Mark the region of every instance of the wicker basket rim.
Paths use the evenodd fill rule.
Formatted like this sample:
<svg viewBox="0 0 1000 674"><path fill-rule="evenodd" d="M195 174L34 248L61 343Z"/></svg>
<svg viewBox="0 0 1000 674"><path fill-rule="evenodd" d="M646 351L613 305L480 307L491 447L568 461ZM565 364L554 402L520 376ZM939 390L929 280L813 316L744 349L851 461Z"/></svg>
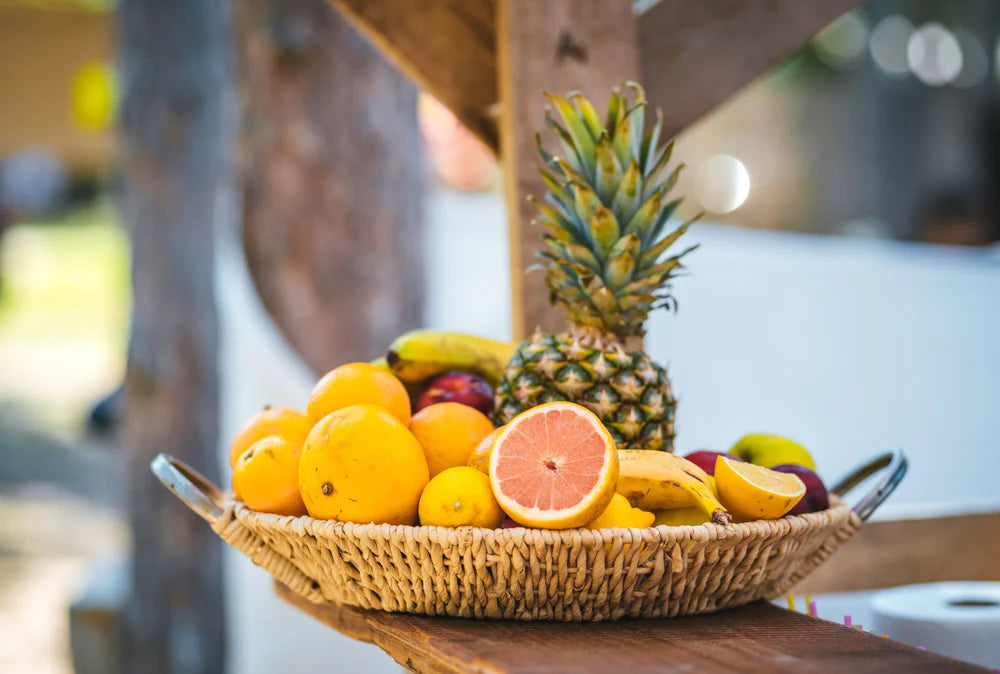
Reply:
<svg viewBox="0 0 1000 674"><path fill-rule="evenodd" d="M237 520L253 518L258 525L270 529L291 530L310 535L357 537L372 541L381 540L388 541L398 537L424 539L484 537L503 542L553 543L559 542L609 543L620 539L626 542L633 540L668 539L673 542L713 540L719 542L773 534L776 528L791 531L794 521L805 523L844 522L854 514L850 506L834 494L830 494L830 507L826 510L770 520L760 520L722 525L709 522L697 525L660 525L643 528L613 528L595 529L579 528L555 530L523 527L492 529L465 526L460 527L359 523L317 519L309 516L287 516L254 511L240 501L231 500L228 504Z"/></svg>

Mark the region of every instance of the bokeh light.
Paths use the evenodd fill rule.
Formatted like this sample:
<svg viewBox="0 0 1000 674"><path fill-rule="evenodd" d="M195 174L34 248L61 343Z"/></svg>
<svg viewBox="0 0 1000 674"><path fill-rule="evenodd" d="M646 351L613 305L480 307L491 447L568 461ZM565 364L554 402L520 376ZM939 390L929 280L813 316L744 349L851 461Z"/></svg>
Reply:
<svg viewBox="0 0 1000 674"><path fill-rule="evenodd" d="M89 131L100 131L106 129L113 123L116 113L118 98L117 84L114 70L110 64L99 62L91 62L83 65L77 72L72 83L72 107L73 119L78 126Z"/></svg>
<svg viewBox="0 0 1000 674"><path fill-rule="evenodd" d="M899 15L890 15L882 20L872 29L870 37L869 48L873 61L885 73L894 76L906 75L909 71L907 52L908 43L914 30L913 25L905 18Z"/></svg>
<svg viewBox="0 0 1000 674"><path fill-rule="evenodd" d="M812 43L817 56L825 63L833 68L844 69L857 65L863 59L868 41L869 29L867 20L861 12L851 11L841 16L817 34Z"/></svg>
<svg viewBox="0 0 1000 674"><path fill-rule="evenodd" d="M918 28L910 37L907 47L907 56L909 67L919 80L929 86L942 86L954 81L962 70L963 60L962 49L956 36L941 24L936 22L930 22Z"/></svg>
<svg viewBox="0 0 1000 674"><path fill-rule="evenodd" d="M717 214L728 213L740 207L747 199L750 189L750 178L745 166L739 159L727 154L717 154L709 157L701 164L695 177L695 197L705 210Z"/></svg>
<svg viewBox="0 0 1000 674"><path fill-rule="evenodd" d="M989 69L989 59L986 50L976 37L965 31L958 30L954 32L960 46L962 55L962 67L960 72L953 82L956 87L970 88L978 85L987 77Z"/></svg>

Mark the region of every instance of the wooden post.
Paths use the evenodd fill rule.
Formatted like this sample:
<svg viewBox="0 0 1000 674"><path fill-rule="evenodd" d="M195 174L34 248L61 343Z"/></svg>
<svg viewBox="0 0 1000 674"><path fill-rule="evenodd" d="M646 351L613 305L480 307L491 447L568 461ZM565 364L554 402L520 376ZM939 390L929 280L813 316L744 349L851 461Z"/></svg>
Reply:
<svg viewBox="0 0 1000 674"><path fill-rule="evenodd" d="M545 128L543 91L563 93L579 89L597 102L604 101L614 86L639 76L638 26L631 2L607 2L600 0L497 0L497 29L498 77L501 105L500 140L510 237L513 323L513 337L520 340L537 328L558 331L564 326L563 316L548 303L548 293L542 273L526 273L540 244L540 232L530 225L535 210L525 201L528 194L542 195L544 186L536 170L539 163L535 142L535 132Z"/></svg>
<svg viewBox="0 0 1000 674"><path fill-rule="evenodd" d="M216 479L218 428L217 329L213 272L215 226L231 209L231 89L229 3L224 0L120 0L116 9L119 67L122 86L121 133L123 144L122 214L132 239L134 303L125 387L126 409L123 439L127 451L130 518L133 535L132 594L126 613L126 650L123 671L150 674L173 672L216 674L225 670L225 641L220 541L207 525L184 507L150 474L149 463L156 454L164 451L195 465Z"/></svg>
<svg viewBox="0 0 1000 674"><path fill-rule="evenodd" d="M416 91L324 0L240 0L236 5L236 36L243 116L241 145L245 250L249 266L265 306L294 347L318 374L348 360L369 360L381 354L399 333L420 326L423 303L421 239L422 211L422 170L416 114Z"/></svg>

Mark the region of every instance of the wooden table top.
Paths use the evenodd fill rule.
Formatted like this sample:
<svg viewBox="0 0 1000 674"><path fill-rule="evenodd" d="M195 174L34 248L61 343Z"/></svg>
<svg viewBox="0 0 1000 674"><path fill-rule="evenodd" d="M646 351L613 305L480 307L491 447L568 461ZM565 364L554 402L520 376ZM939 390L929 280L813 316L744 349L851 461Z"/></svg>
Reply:
<svg viewBox="0 0 1000 674"><path fill-rule="evenodd" d="M404 667L418 673L488 673L492 674L620 672L630 674L653 672L753 672L807 674L815 672L846 672L853 674L893 672L944 672L953 673L989 671L879 637L762 602L712 615L650 620L627 620L603 623L579 623L487 621L388 613L327 604L313 604L277 582L276 593L289 603L352 638L377 645Z"/></svg>

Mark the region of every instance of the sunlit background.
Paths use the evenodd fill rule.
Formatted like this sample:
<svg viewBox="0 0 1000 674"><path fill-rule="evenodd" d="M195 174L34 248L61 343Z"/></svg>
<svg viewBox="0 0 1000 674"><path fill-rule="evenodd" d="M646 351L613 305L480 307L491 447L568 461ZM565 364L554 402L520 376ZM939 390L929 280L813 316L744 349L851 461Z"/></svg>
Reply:
<svg viewBox="0 0 1000 674"><path fill-rule="evenodd" d="M928 506L920 489L934 479L961 481L971 462L997 469L998 420L1000 255L1000 3L983 0L876 0L835 20L800 51L681 135L674 154L688 165L679 187L687 214L707 212L693 237L705 244L691 259L690 275L676 282L679 316L658 316L650 325L649 350L671 368L680 397L679 446L723 448L745 430L776 430L813 447L826 479L886 445L903 444L914 457L913 475L900 494L898 514ZM108 2L0 0L0 434L0 671L71 672L67 606L83 597L94 565L115 564L127 547L114 428L125 361L130 299L128 239L114 206L117 151L114 126L117 97ZM422 94L417 109L430 181L426 209L427 324L509 338L510 297L500 168L493 156L436 101ZM309 382L305 370L285 347L254 381L223 384L224 434L258 402L265 384L299 405ZM221 255L219 303L224 322L258 327L265 321L240 257ZM254 638L261 622L243 612L229 632L243 647L232 671L255 672L287 662L273 652L296 641ZM930 505L940 512L997 506L992 478L964 476L965 492L942 490ZM244 589L238 600L261 615L281 611L258 572L242 560L230 560L231 583ZM223 342L231 366L254 351L253 340L280 340L262 327L248 343ZM397 671L360 645L359 663ZM941 464L941 451L967 457L967 464Z"/></svg>

